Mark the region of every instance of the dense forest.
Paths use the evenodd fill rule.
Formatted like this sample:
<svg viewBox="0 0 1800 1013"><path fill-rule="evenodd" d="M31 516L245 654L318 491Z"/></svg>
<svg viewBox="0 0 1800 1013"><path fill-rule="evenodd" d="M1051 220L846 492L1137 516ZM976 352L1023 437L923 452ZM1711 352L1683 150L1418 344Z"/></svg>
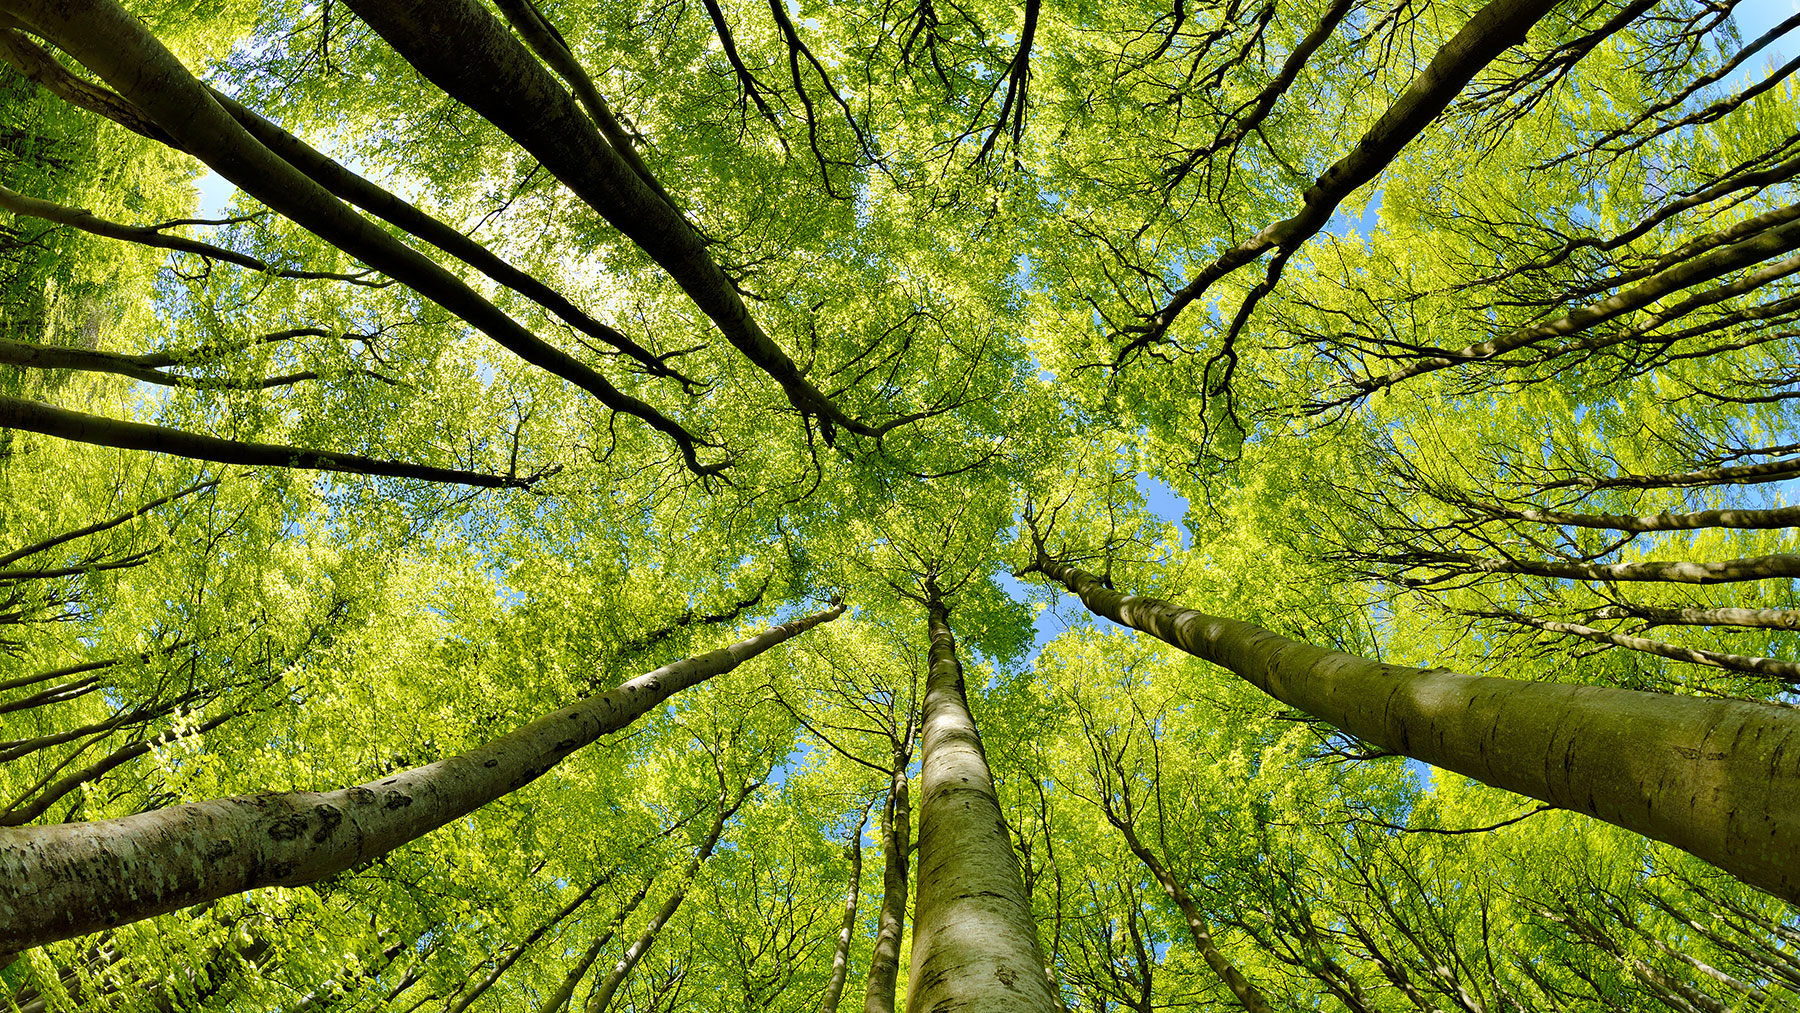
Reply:
<svg viewBox="0 0 1800 1013"><path fill-rule="evenodd" d="M1800 10L1785 0L903 0L829 4L816 0L0 0L0 1011L886 1011L1800 1012L1800 368Z"/></svg>

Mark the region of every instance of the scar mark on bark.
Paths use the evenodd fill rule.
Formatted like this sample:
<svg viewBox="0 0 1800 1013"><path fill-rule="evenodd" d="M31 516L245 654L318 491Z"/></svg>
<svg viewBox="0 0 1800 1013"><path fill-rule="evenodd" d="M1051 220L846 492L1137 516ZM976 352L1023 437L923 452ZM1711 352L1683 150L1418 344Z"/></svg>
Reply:
<svg viewBox="0 0 1800 1013"><path fill-rule="evenodd" d="M1711 760L1721 760L1726 758L1728 754L1721 752L1704 752L1698 748L1677 746L1672 748L1677 755L1690 760L1700 759Z"/></svg>
<svg viewBox="0 0 1800 1013"><path fill-rule="evenodd" d="M335 830L341 823L343 818L342 813L336 808L328 804L321 804L312 810L320 817L321 826L313 835L312 839L314 843L323 843Z"/></svg>
<svg viewBox="0 0 1800 1013"><path fill-rule="evenodd" d="M272 839L280 841L289 841L297 839L304 833L308 820L305 814L293 814L277 819L271 823L267 832Z"/></svg>
<svg viewBox="0 0 1800 1013"><path fill-rule="evenodd" d="M396 791L387 793L384 797L382 808L386 810L394 810L410 806L413 801L410 796Z"/></svg>

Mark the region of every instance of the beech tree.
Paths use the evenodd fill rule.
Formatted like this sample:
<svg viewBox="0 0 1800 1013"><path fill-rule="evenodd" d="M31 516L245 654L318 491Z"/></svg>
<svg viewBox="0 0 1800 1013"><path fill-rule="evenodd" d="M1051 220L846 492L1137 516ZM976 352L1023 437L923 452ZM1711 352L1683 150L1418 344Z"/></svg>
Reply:
<svg viewBox="0 0 1800 1013"><path fill-rule="evenodd" d="M0 989L8 1009L807 1010L1271 1010L1787 1009L1800 1002L1800 563L1795 373L1800 245L1799 15L1737 0L1054 3L563 3L552 0L258 0L205 4L0 0Z"/></svg>

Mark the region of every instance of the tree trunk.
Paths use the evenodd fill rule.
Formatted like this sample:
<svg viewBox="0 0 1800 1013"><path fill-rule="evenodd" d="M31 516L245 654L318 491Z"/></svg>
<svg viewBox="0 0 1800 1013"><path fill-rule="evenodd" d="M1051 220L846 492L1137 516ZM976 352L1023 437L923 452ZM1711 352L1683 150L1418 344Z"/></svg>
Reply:
<svg viewBox="0 0 1800 1013"><path fill-rule="evenodd" d="M606 142L599 130L543 64L487 8L470 0L351 0L346 4L425 78L496 126L662 267L733 346L771 377L803 413L817 415L850 432L873 436L881 431L852 418L806 378L805 371L757 324L735 285L708 253L707 240ZM458 39L457 46L445 47L444 39Z"/></svg>
<svg viewBox="0 0 1800 1013"><path fill-rule="evenodd" d="M945 606L928 580L929 673L923 711L918 883L907 1010L920 1012L957 1009L1053 1013L1058 1005L1050 992L1021 875L971 713Z"/></svg>
<svg viewBox="0 0 1800 1013"><path fill-rule="evenodd" d="M537 927L503 956L497 959L493 968L471 989L446 1005L445 1013L463 1013L500 979L535 942L583 905L597 890L611 880L610 874L596 880L566 905Z"/></svg>
<svg viewBox="0 0 1800 1013"><path fill-rule="evenodd" d="M487 488L524 487L530 483L522 478L378 459L355 454L271 444L238 441L140 423L110 419L26 399L0 396L0 429L18 429L92 445L153 452L215 463L325 471L368 476L398 477Z"/></svg>
<svg viewBox="0 0 1800 1013"><path fill-rule="evenodd" d="M705 840L685 870L681 880L671 895L653 917L637 940L630 946L590 999L586 1007L586 1013L604 1013L632 970L654 943L659 932L675 914L684 900L686 891L716 847L726 823L748 797L748 788L734 802L728 804L721 798L720 808Z"/></svg>
<svg viewBox="0 0 1800 1013"><path fill-rule="evenodd" d="M1414 138L1432 124L1473 78L1504 51L1524 41L1530 29L1554 7L1559 0L1493 0L1478 10L1456 34L1439 46L1431 61L1368 129L1356 145L1304 191L1299 210L1291 217L1271 224L1229 249L1201 271L1146 326L1150 340L1159 340L1178 314L1217 281L1274 248L1291 252L1324 229L1342 202L1385 169Z"/></svg>
<svg viewBox="0 0 1800 1013"><path fill-rule="evenodd" d="M1800 900L1800 712L1763 703L1696 698L1599 687L1527 682L1389 665L1292 641L1258 627L1111 590L1091 574L1041 555L1029 568L1064 583L1094 613L1143 632L1232 671L1271 696L1378 746L1571 811L1583 813L1681 848L1784 900Z"/></svg>
<svg viewBox="0 0 1800 1013"><path fill-rule="evenodd" d="M618 929L645 898L653 882L653 878L647 880L627 902L614 914L600 934L596 936L575 966L568 971L558 989L541 1008L540 1013L559 1013L569 1003L576 987Z"/></svg>
<svg viewBox="0 0 1800 1013"><path fill-rule="evenodd" d="M838 607L780 626L722 649L675 662L539 719L518 730L462 754L366 784L323 793L295 792L207 800L112 820L0 830L0 950L20 949L82 934L259 887L309 883L380 856L533 781L577 749L627 725L674 692L698 684L842 612Z"/></svg>
<svg viewBox="0 0 1800 1013"><path fill-rule="evenodd" d="M575 384L615 411L635 416L676 442L691 470L706 475L723 467L698 463L696 437L648 404L617 389L600 371L538 336L442 266L398 240L342 204L336 197L255 139L231 116L141 22L112 0L56 4L30 0L12 0L8 13L85 66L171 136L175 143L252 196L349 255L404 284L470 324L525 361ZM470 53L459 44L460 60Z"/></svg>
<svg viewBox="0 0 1800 1013"><path fill-rule="evenodd" d="M868 813L866 806L851 834L849 845L849 854L851 865L844 915L833 956L832 973L820 1006L820 1013L836 1013L848 974L850 946L854 937L855 924L863 862L862 836Z"/></svg>
<svg viewBox="0 0 1800 1013"><path fill-rule="evenodd" d="M896 749L894 771L884 811L884 845L883 896L878 916L878 932L873 949L865 994L865 1013L895 1013L899 956L909 884L910 852L910 811L906 756Z"/></svg>
<svg viewBox="0 0 1800 1013"><path fill-rule="evenodd" d="M1195 946L1204 961L1219 979L1231 992L1243 1008L1250 1013L1271 1013L1271 1007L1266 997L1219 949L1197 902L1159 857L1146 846L1129 823L1123 823L1119 827L1129 848L1151 873L1165 893L1174 901L1181 912Z"/></svg>

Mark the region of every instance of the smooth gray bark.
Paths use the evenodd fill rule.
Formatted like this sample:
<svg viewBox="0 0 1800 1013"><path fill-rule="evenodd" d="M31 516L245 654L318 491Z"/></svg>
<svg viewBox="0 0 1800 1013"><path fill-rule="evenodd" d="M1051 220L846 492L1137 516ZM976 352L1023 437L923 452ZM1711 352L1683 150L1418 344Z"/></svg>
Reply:
<svg viewBox="0 0 1800 1013"><path fill-rule="evenodd" d="M1580 685L1538 683L1384 664L1286 639L1259 627L1186 609L1157 599L1120 594L1089 573L1041 554L1024 572L1040 572L1066 585L1090 611L1229 669L1270 696L1381 747L1571 811L1580 812L1682 849L1775 896L1800 903L1800 711L1763 703L1689 697Z"/></svg>
<svg viewBox="0 0 1800 1013"><path fill-rule="evenodd" d="M1017 856L1014 852L966 694L947 609L928 582L929 669L921 727L921 791L916 907L907 1011L971 1010L1030 1013L1054 1013L1059 1006L1049 987Z"/></svg>
<svg viewBox="0 0 1800 1013"><path fill-rule="evenodd" d="M1271 1013L1271 1007L1267 998L1220 949L1199 905L1185 885L1178 880L1166 863L1143 842L1129 821L1115 821L1115 825L1121 832L1130 850L1142 862L1165 893L1178 907L1197 951L1208 966L1248 1013Z"/></svg>
<svg viewBox="0 0 1800 1013"><path fill-rule="evenodd" d="M1783 630L1800 630L1800 610L1772 608L1673 608L1631 604L1605 606L1592 613L1595 619L1637 618L1647 620L1651 626L1673 625L1696 626L1729 626Z"/></svg>
<svg viewBox="0 0 1800 1013"><path fill-rule="evenodd" d="M661 930L674 916L685 899L686 892L716 847L726 824L748 797L750 788L746 788L733 803L720 798L720 805L707 836L684 870L681 880L641 933L597 988L585 1007L587 1013L605 1013L632 970L654 944Z"/></svg>
<svg viewBox="0 0 1800 1013"><path fill-rule="evenodd" d="M900 952L909 884L911 841L911 814L906 766L908 757L896 750L889 795L884 807L884 843L883 896L878 915L878 928L865 990L865 1013L894 1013Z"/></svg>
<svg viewBox="0 0 1800 1013"><path fill-rule="evenodd" d="M23 949L260 887L307 884L380 856L537 779L575 750L624 727L673 693L709 679L843 612L843 605L776 627L730 646L670 664L557 711L465 753L366 784L325 792L274 793L207 800L111 820L0 830L0 950Z"/></svg>
<svg viewBox="0 0 1800 1013"><path fill-rule="evenodd" d="M645 898L654 879L648 879L637 891L614 915L603 930L593 940L582 956L565 975L557 990L540 1008L539 1013L560 1013L571 1000L575 989L604 948L611 940L619 928Z"/></svg>
<svg viewBox="0 0 1800 1013"><path fill-rule="evenodd" d="M833 953L831 976L828 980L826 992L820 1003L820 1013L833 1013L837 1010L848 975L850 949L854 936L863 862L862 836L868 813L866 806L857 825L851 832L847 849L851 864L844 914Z"/></svg>

